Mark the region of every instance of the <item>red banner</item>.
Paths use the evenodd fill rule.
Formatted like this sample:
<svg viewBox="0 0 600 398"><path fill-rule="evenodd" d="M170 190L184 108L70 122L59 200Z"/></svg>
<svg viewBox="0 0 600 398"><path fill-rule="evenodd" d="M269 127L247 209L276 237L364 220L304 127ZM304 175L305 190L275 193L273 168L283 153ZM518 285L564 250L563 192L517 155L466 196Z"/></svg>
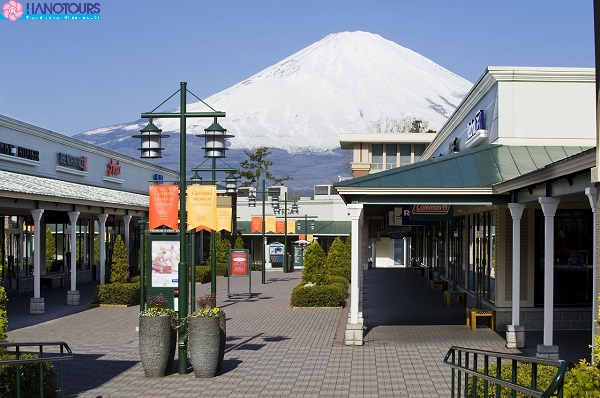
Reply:
<svg viewBox="0 0 600 398"><path fill-rule="evenodd" d="M285 232L285 221L283 220L277 220L276 225L276 233L279 234L284 234Z"/></svg>
<svg viewBox="0 0 600 398"><path fill-rule="evenodd" d="M251 221L251 233L256 233L254 232L261 233L262 233L262 217L258 216L252 216Z"/></svg>
<svg viewBox="0 0 600 398"><path fill-rule="evenodd" d="M151 230L161 226L165 226L178 231L178 185L149 185L149 219L148 228Z"/></svg>

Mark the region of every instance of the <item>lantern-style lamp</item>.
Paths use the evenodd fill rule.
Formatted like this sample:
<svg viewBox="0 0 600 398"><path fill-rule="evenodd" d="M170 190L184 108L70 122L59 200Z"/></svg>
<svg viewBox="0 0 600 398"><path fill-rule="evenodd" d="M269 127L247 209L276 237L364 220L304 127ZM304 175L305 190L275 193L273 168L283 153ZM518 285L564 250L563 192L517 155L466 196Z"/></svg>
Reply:
<svg viewBox="0 0 600 398"><path fill-rule="evenodd" d="M149 118L148 124L141 130L139 135L134 135L133 138L141 138L141 147L137 149L140 150L140 157L145 159L154 158L162 158L162 150L165 150L161 145L162 138L167 138L170 136L162 134L162 130L153 124L153 119Z"/></svg>

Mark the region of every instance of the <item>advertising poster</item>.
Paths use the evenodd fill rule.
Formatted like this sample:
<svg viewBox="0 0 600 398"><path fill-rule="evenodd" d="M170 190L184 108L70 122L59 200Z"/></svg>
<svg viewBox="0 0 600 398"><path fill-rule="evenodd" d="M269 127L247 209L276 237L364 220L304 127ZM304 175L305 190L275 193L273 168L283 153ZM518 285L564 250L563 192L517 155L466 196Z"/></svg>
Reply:
<svg viewBox="0 0 600 398"><path fill-rule="evenodd" d="M248 250L231 250L230 255L231 275L248 275L249 271L248 260Z"/></svg>
<svg viewBox="0 0 600 398"><path fill-rule="evenodd" d="M180 259L180 241L157 241L151 241L151 254L152 262L151 283L152 287L178 287L178 266Z"/></svg>

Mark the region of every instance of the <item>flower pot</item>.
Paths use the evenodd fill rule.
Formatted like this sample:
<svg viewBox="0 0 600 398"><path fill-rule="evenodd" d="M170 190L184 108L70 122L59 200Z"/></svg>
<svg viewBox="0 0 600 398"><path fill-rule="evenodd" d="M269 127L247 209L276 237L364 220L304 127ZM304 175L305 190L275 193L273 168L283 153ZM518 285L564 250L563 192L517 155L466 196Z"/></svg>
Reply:
<svg viewBox="0 0 600 398"><path fill-rule="evenodd" d="M188 343L191 363L193 368L195 377L202 378L215 377L218 368L220 352L221 338L221 331L219 317L190 317L188 327Z"/></svg>
<svg viewBox="0 0 600 398"><path fill-rule="evenodd" d="M176 332L172 327L170 314L160 316L139 316L139 344L140 356L144 371L146 377L162 377L172 368L176 347Z"/></svg>

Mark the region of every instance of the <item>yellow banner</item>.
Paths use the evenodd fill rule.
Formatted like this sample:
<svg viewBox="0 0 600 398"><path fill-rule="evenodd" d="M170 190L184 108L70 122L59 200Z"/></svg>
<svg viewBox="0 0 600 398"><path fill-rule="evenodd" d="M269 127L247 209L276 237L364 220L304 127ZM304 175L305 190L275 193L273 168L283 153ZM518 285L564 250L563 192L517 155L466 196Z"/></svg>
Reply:
<svg viewBox="0 0 600 398"><path fill-rule="evenodd" d="M265 232L271 232L275 233L276 231L276 217L274 216L269 216L265 217Z"/></svg>
<svg viewBox="0 0 600 398"><path fill-rule="evenodd" d="M287 233L290 234L295 234L296 230L295 220L287 220Z"/></svg>
<svg viewBox="0 0 600 398"><path fill-rule="evenodd" d="M224 230L232 232L232 208L217 208L217 231Z"/></svg>
<svg viewBox="0 0 600 398"><path fill-rule="evenodd" d="M193 185L188 187L187 192L187 198L188 230L203 226L217 231L217 205L216 186L212 185Z"/></svg>

